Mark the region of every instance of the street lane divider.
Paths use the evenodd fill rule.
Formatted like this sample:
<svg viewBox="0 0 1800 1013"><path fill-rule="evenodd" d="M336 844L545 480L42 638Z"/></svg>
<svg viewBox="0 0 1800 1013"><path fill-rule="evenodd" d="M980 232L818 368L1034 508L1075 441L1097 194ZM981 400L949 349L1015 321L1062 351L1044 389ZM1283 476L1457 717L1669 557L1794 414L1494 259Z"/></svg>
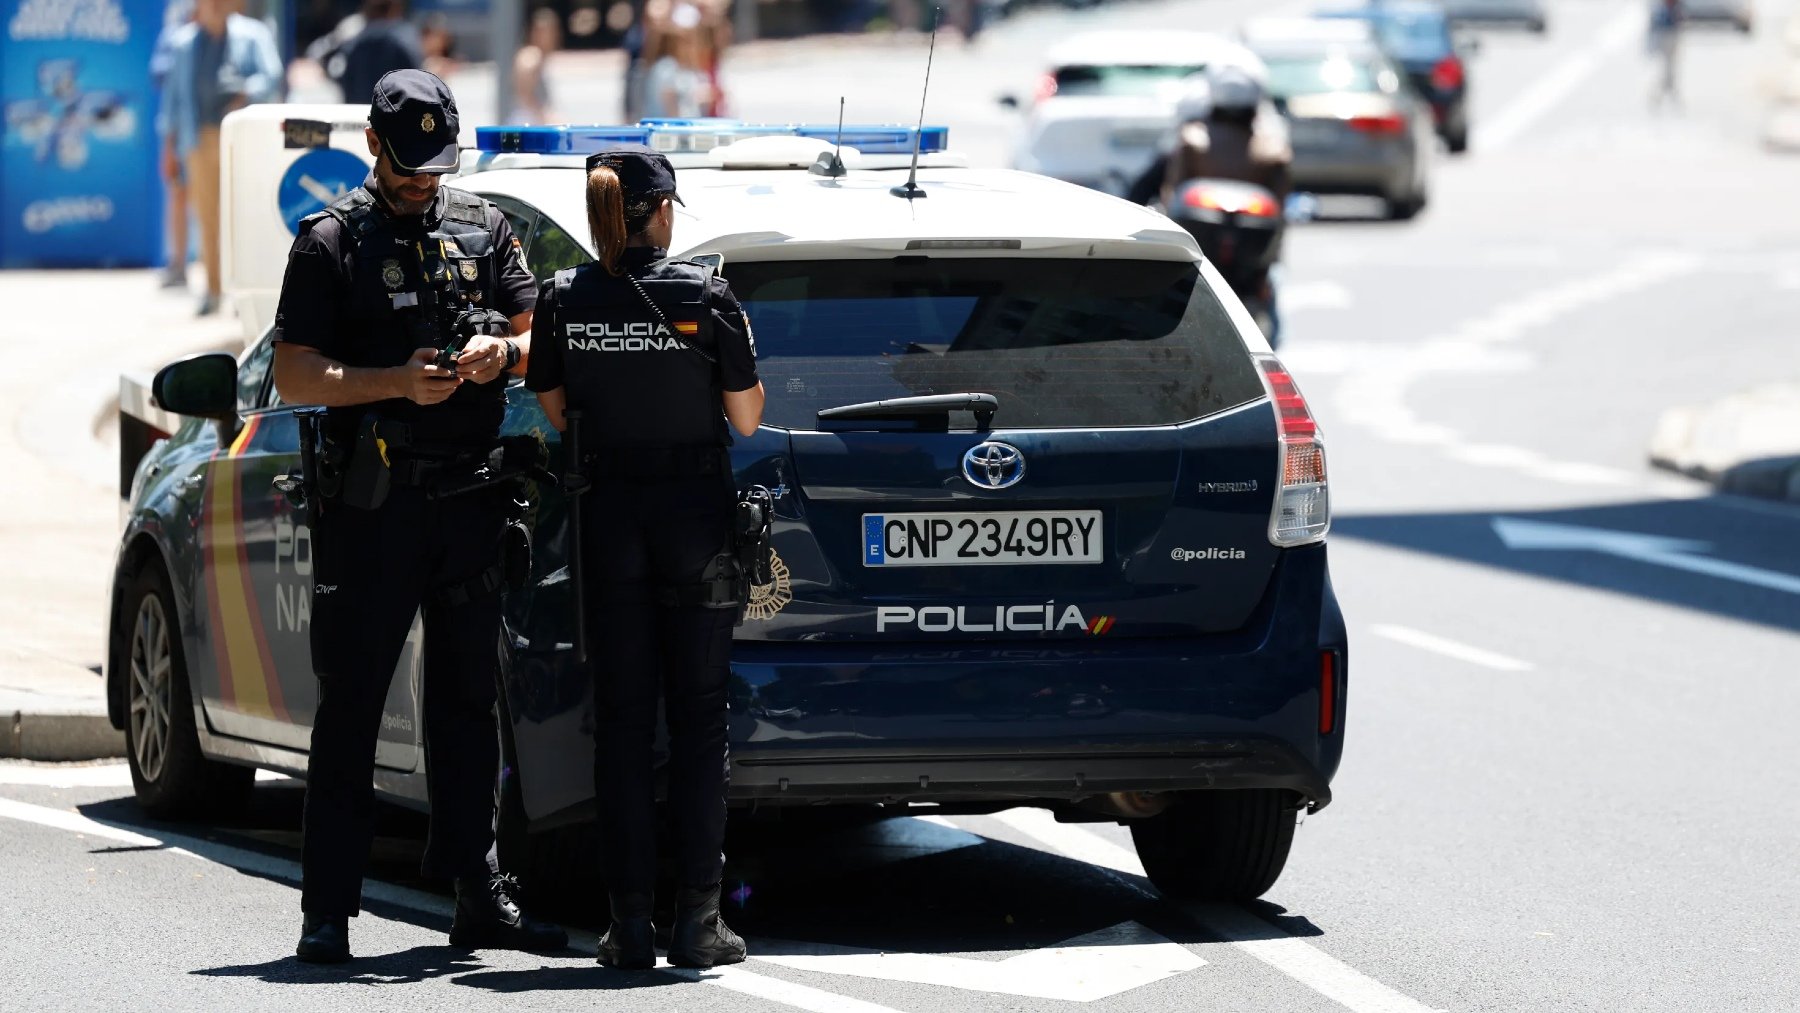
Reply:
<svg viewBox="0 0 1800 1013"><path fill-rule="evenodd" d="M1540 119L1563 103L1610 58L1630 45L1647 31L1647 12L1641 3L1623 3L1615 7L1599 33L1590 44L1568 57L1485 123L1476 127L1471 147L1477 152L1484 153L1505 147L1521 136Z"/></svg>
<svg viewBox="0 0 1800 1013"><path fill-rule="evenodd" d="M1536 669L1533 664L1413 628L1389 624L1372 624L1369 628L1371 632L1393 641L1447 657L1499 671L1524 672Z"/></svg>

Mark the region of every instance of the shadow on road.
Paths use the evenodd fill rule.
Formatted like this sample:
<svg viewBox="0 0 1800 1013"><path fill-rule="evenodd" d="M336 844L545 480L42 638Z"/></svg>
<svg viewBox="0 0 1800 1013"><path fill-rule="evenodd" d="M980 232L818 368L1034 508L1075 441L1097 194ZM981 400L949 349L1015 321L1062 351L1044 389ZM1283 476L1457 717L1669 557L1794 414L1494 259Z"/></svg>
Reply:
<svg viewBox="0 0 1800 1013"><path fill-rule="evenodd" d="M1333 518L1333 535L1431 554L1789 630L1800 630L1800 511L1746 507L1716 496L1690 500L1655 500L1560 510L1368 515Z"/></svg>
<svg viewBox="0 0 1800 1013"><path fill-rule="evenodd" d="M251 977L267 983L304 985L351 984L384 985L412 984L446 976L481 971L483 966L478 957L465 949L440 945L416 947L394 953L358 957L353 964L341 965L320 965L304 963L291 956L258 964L236 965L193 970L190 974L213 977Z"/></svg>

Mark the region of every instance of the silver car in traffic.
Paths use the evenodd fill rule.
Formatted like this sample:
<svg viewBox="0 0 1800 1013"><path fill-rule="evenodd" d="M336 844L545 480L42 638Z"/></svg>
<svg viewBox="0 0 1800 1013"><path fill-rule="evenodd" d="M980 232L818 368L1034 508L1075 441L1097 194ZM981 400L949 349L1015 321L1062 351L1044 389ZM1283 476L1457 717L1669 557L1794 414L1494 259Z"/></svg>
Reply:
<svg viewBox="0 0 1800 1013"><path fill-rule="evenodd" d="M1435 142L1430 108L1410 88L1403 72L1386 57L1361 22L1305 22L1285 24L1253 23L1245 30L1246 43L1268 68L1270 96L1288 118L1294 156L1292 173L1294 190L1331 194L1357 194L1384 198L1391 218L1407 220L1423 209L1428 200L1430 161Z"/></svg>

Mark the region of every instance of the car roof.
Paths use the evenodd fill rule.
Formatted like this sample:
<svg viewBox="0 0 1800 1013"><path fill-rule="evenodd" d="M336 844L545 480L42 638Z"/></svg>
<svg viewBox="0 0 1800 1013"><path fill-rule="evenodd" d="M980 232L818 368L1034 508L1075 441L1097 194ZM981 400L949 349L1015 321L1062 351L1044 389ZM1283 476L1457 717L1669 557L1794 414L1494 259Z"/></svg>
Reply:
<svg viewBox="0 0 1800 1013"><path fill-rule="evenodd" d="M1186 30L1106 30L1076 34L1049 50L1048 59L1053 67L1106 65L1129 66L1177 66L1232 62L1244 57L1255 60L1241 44L1221 34Z"/></svg>
<svg viewBox="0 0 1800 1013"><path fill-rule="evenodd" d="M889 257L911 250L930 250L930 255L1027 256L1097 255L1124 259L1199 260L1198 250L1187 233L1155 211L1091 190L1034 174L1009 170L922 166L917 179L926 197L910 201L890 191L907 180L904 168L852 169L837 180L798 169L727 169L691 164L677 166L677 181L685 206L678 206L672 252L686 256L714 253L756 260ZM480 194L511 196L538 209L570 234L592 256L595 251L587 234L582 160L577 156L516 156L490 160L480 170L458 177L454 185Z"/></svg>

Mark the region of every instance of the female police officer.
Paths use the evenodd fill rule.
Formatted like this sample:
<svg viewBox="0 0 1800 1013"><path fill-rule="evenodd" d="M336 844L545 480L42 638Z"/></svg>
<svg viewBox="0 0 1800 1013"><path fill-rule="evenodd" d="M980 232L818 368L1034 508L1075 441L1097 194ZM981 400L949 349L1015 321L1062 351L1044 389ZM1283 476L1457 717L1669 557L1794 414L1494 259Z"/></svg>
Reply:
<svg viewBox="0 0 1800 1013"><path fill-rule="evenodd" d="M652 748L659 690L663 693L670 735L669 800L678 837L676 921L668 959L677 966L706 967L743 961L746 945L719 917L722 846L726 820L728 659L736 605L719 570L731 548L734 502L726 423L747 437L760 425L763 400L749 327L731 289L703 265L665 258L674 222L675 178L668 159L646 148L623 148L588 158L587 210L599 261L560 273L542 287L527 380L558 430L579 413L585 472L594 478L581 503L588 628L596 638L596 788L601 810L601 858L611 902L611 925L599 948L600 963L626 969L654 965L651 913L656 868Z"/></svg>

